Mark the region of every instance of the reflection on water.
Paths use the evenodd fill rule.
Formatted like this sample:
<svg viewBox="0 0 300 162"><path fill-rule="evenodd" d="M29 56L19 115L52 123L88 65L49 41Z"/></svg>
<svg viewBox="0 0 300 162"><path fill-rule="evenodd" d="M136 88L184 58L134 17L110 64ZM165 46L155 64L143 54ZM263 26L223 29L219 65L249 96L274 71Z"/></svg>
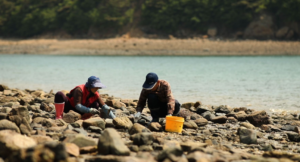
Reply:
<svg viewBox="0 0 300 162"><path fill-rule="evenodd" d="M217 105L226 104L232 107L247 107L256 109L273 110L296 110L300 109L300 57L296 56L284 56L280 57L276 56L262 57L192 57L168 56L164 57L116 56L49 56L27 55L0 55L0 83L4 83L13 88L27 89L42 89L47 92L52 89L56 91L64 89L69 90L77 85L85 83L88 77L92 75L99 76L101 80L108 88L100 91L102 93L108 93L117 97L138 99L145 77L148 72L156 72L160 78L170 82L175 98L182 102L194 102L198 100L207 105Z"/></svg>

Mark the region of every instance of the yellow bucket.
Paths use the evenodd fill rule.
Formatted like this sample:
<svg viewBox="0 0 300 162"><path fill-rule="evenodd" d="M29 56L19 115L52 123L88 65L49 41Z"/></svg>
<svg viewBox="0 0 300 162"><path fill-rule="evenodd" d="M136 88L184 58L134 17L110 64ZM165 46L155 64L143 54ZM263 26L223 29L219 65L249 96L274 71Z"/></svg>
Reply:
<svg viewBox="0 0 300 162"><path fill-rule="evenodd" d="M182 131L184 120L185 119L181 117L171 116L167 116L166 119L165 131L172 132L174 132L181 133Z"/></svg>

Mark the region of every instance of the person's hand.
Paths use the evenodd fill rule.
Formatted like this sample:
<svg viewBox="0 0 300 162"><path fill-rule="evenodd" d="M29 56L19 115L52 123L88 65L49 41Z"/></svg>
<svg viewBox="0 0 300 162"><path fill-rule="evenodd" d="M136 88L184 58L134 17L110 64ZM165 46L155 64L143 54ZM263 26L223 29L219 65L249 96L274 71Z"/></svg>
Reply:
<svg viewBox="0 0 300 162"><path fill-rule="evenodd" d="M134 118L139 118L141 114L141 112L137 112L134 116Z"/></svg>
<svg viewBox="0 0 300 162"><path fill-rule="evenodd" d="M94 108L90 108L90 113L93 114L98 114L100 112L98 110Z"/></svg>
<svg viewBox="0 0 300 162"><path fill-rule="evenodd" d="M169 115L165 115L168 116L172 116L172 114L167 114Z"/></svg>

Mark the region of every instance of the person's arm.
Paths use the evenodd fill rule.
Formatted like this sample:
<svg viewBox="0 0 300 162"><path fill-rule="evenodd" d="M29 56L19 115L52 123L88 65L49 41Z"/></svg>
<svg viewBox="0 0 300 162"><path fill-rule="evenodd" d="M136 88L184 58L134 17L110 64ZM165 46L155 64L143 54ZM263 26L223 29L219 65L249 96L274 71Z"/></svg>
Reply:
<svg viewBox="0 0 300 162"><path fill-rule="evenodd" d="M167 81L167 83L164 87L165 94L167 102L168 108L168 115L172 115L175 109L175 100L171 91L171 87L169 83Z"/></svg>
<svg viewBox="0 0 300 162"><path fill-rule="evenodd" d="M146 104L147 97L146 90L143 89L140 94L140 95L137 106L136 111L138 112L142 112Z"/></svg>
<svg viewBox="0 0 300 162"><path fill-rule="evenodd" d="M99 93L98 101L100 105L101 108L103 106L106 105L102 99L100 94Z"/></svg>

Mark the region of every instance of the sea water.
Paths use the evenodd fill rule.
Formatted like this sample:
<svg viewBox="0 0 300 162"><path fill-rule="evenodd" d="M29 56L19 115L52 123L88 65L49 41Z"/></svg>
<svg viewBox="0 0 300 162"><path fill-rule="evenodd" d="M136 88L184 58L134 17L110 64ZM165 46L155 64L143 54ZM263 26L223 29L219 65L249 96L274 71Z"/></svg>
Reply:
<svg viewBox="0 0 300 162"><path fill-rule="evenodd" d="M171 85L172 90L174 97L182 103L200 101L206 105L228 105L232 107L245 107L259 110L276 111L280 110L295 111L300 110L300 56L237 56L203 57L181 56L85 56L41 55L0 55L0 84L5 84L12 88L27 89L41 89L48 93L51 89L55 92L61 90L70 90L78 85L86 83L88 77L94 75L100 77L101 82L108 87L99 91L104 94L104 93L125 99L138 99L146 74L150 72L154 72L158 74L159 78L168 81Z"/></svg>

